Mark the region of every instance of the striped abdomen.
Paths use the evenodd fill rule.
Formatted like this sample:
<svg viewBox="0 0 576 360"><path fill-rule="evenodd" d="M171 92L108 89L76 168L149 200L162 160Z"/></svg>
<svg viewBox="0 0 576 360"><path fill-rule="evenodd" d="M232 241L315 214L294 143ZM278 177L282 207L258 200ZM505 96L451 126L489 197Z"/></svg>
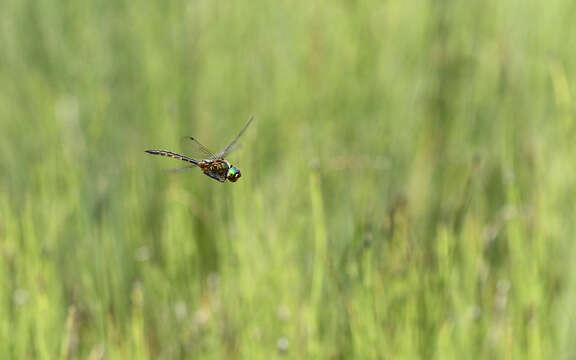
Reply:
<svg viewBox="0 0 576 360"><path fill-rule="evenodd" d="M162 150L144 150L148 153L151 154L164 156L184 161L191 163L195 165L198 165L198 161L183 155L182 155L168 151Z"/></svg>

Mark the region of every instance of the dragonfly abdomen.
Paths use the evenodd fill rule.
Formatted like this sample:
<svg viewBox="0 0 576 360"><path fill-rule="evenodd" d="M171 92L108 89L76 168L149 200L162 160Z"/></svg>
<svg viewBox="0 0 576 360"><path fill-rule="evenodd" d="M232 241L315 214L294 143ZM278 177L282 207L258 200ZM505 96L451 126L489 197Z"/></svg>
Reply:
<svg viewBox="0 0 576 360"><path fill-rule="evenodd" d="M144 151L150 154L163 156L172 158L184 161L191 163L195 165L198 165L198 161L193 159L186 156L171 152L172 151L158 150L146 150Z"/></svg>

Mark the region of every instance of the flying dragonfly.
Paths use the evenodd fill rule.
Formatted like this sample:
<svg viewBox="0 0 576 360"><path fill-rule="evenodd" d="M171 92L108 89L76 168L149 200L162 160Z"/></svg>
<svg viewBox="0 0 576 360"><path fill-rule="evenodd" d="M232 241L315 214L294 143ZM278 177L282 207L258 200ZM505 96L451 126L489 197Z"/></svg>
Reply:
<svg viewBox="0 0 576 360"><path fill-rule="evenodd" d="M202 170L204 174L220 182L230 181L235 182L241 177L241 173L238 168L237 168L224 159L235 147L240 137L241 137L253 120L253 116L251 116L247 123L234 140L233 140L223 149L217 153L213 153L196 139L193 137L189 137L207 157L206 159L200 160L193 159L193 158L165 150L146 150L144 151L150 154L164 156L184 161L193 164L182 169L198 167Z"/></svg>

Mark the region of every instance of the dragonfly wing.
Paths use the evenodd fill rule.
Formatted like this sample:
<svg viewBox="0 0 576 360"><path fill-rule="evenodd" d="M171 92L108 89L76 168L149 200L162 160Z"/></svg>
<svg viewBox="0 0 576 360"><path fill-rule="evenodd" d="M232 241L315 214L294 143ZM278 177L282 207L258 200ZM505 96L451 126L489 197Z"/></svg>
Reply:
<svg viewBox="0 0 576 360"><path fill-rule="evenodd" d="M246 130L253 120L255 116L251 116L247 123L234 140L230 143L221 151L213 155L214 156L209 159L221 159L225 157L228 154L236 147L236 143Z"/></svg>
<svg viewBox="0 0 576 360"><path fill-rule="evenodd" d="M213 152L212 152L195 138L191 136L187 136L182 139L185 139L192 140L192 141L194 145L192 151L203 155L201 156L207 159L211 159L216 156Z"/></svg>

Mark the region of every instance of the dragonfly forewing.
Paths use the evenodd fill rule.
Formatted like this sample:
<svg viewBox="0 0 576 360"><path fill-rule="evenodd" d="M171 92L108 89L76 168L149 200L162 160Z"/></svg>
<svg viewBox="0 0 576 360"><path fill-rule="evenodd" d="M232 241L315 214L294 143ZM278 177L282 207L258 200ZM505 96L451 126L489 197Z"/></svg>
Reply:
<svg viewBox="0 0 576 360"><path fill-rule="evenodd" d="M232 142L229 143L224 149L217 153L213 155L214 156L209 159L215 160L216 159L222 159L228 155L232 150L236 148L236 145L239 139L250 125L254 118L254 116L251 116L248 121L246 125L244 127Z"/></svg>

